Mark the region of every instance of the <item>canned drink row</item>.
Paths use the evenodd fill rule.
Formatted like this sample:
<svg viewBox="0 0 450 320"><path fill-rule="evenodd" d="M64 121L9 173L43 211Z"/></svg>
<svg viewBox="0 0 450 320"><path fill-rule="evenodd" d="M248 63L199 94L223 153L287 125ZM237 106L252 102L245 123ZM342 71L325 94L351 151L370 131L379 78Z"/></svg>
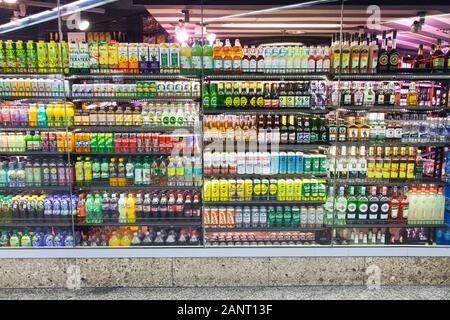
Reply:
<svg viewBox="0 0 450 320"><path fill-rule="evenodd" d="M204 179L203 194L204 202L219 201L241 201L264 200L289 201L323 201L326 197L326 181L315 179Z"/></svg>
<svg viewBox="0 0 450 320"><path fill-rule="evenodd" d="M204 152L204 164L205 174L263 174L267 175L274 174L327 174L327 169L326 156L322 154L297 152Z"/></svg>
<svg viewBox="0 0 450 320"><path fill-rule="evenodd" d="M295 227L323 227L324 210L322 206L240 206L231 207L215 206L205 207L204 214L204 223L206 228L252 228Z"/></svg>
<svg viewBox="0 0 450 320"><path fill-rule="evenodd" d="M284 245L282 246L291 245L299 245L311 243L314 243L316 239L316 232L288 231L257 231L247 232L236 231L234 232L207 232L205 235L206 242L214 246L256 246L260 245L269 246Z"/></svg>

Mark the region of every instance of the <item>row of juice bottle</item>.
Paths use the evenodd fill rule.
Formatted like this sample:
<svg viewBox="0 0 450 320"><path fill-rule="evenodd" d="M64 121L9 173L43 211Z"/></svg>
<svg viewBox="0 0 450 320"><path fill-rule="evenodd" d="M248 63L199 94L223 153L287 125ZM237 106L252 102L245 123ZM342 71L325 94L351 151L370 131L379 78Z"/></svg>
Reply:
<svg viewBox="0 0 450 320"><path fill-rule="evenodd" d="M71 216L75 216L78 200L78 198L76 194L71 195L67 193L63 194L42 194L38 195L31 193L22 193L18 194L8 194L0 195L0 223L7 224L17 222L23 223L30 222L53 222L57 223L61 221L71 222Z"/></svg>
<svg viewBox="0 0 450 320"><path fill-rule="evenodd" d="M108 246L112 247L137 246L160 246L183 245L198 245L202 243L201 236L201 232L200 228L194 227L181 227L177 228L169 227L155 228L146 226L140 227L135 226L131 227L106 227L108 228L93 227L82 230L77 235L76 244L83 247L91 246Z"/></svg>
<svg viewBox="0 0 450 320"><path fill-rule="evenodd" d="M20 132L0 132L0 152L14 152L21 153L37 151L48 152L66 152L74 150L74 134L71 132L52 131L36 132L27 131L26 133Z"/></svg>
<svg viewBox="0 0 450 320"><path fill-rule="evenodd" d="M315 179L255 179L205 179L203 186L203 198L205 202L217 201L228 202L233 202L259 200L294 201L323 201L326 197L326 181Z"/></svg>
<svg viewBox="0 0 450 320"><path fill-rule="evenodd" d="M69 82L66 80L57 79L15 78L2 78L0 81L0 96L7 97L11 96L20 98L23 97L38 97L61 98L66 96L69 91Z"/></svg>
<svg viewBox="0 0 450 320"><path fill-rule="evenodd" d="M70 186L73 182L73 168L61 159L50 158L52 159L47 159L23 160L11 159L0 162L0 187L26 187L57 186Z"/></svg>
<svg viewBox="0 0 450 320"><path fill-rule="evenodd" d="M55 229L48 229L44 231L38 228L32 231L25 229L23 231L15 230L12 231L8 230L2 230L0 238L0 247L10 247L14 248L19 247L71 247L75 246L75 238L71 230Z"/></svg>
<svg viewBox="0 0 450 320"><path fill-rule="evenodd" d="M304 228L323 227L323 222L324 211L322 206L251 206L213 207L206 207L204 213L204 224L206 228L254 228L291 227L302 227Z"/></svg>
<svg viewBox="0 0 450 320"><path fill-rule="evenodd" d="M148 219L182 218L201 217L200 192L170 190L168 191L157 191L149 193L111 194L104 192L103 194L97 193L80 194L77 203L77 223L100 224L104 222L133 223Z"/></svg>
<svg viewBox="0 0 450 320"><path fill-rule="evenodd" d="M137 81L134 83L123 84L109 83L93 83L73 84L71 88L73 97L200 97L200 83L197 81Z"/></svg>
<svg viewBox="0 0 450 320"><path fill-rule="evenodd" d="M0 117L2 125L6 127L36 126L39 127L56 127L69 125L69 126L73 125L74 117L74 105L71 103L57 103L21 104L17 104L17 102L2 102L0 105Z"/></svg>
<svg viewBox="0 0 450 320"><path fill-rule="evenodd" d="M111 158L102 158L78 157L75 164L75 180L78 186L100 185L119 186L138 186L143 185L166 186L197 186L201 185L202 179L202 169L199 159L188 157L164 157Z"/></svg>
<svg viewBox="0 0 450 320"><path fill-rule="evenodd" d="M187 103L167 102L166 104L156 103L146 103L121 106L114 103L104 103L88 105L83 105L81 109L77 109L73 120L75 126L150 126L154 125L159 126L171 126L175 127L182 126L194 126L199 123L198 116L198 103Z"/></svg>
<svg viewBox="0 0 450 320"><path fill-rule="evenodd" d="M326 156L321 154L297 152L204 152L203 158L204 164L204 174L228 174L232 175L259 174L265 175L280 174L299 174L308 173L322 175L327 174L326 163Z"/></svg>
<svg viewBox="0 0 450 320"><path fill-rule="evenodd" d="M120 153L133 153L156 152L169 152L173 151L179 153L184 153L199 152L199 147L196 142L198 137L194 135L183 135L156 133L74 133L75 145L75 152L95 153L99 152L102 153L107 152L111 153L115 152Z"/></svg>

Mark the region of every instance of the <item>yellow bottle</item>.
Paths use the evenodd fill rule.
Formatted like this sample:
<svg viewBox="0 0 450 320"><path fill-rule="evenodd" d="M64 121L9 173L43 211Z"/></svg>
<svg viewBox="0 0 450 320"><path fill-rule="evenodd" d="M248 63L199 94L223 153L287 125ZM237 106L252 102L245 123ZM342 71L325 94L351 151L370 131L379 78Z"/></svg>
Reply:
<svg viewBox="0 0 450 320"><path fill-rule="evenodd" d="M119 237L118 237L116 232L113 232L112 235L109 240L109 246L119 246L121 245L121 241Z"/></svg>
<svg viewBox="0 0 450 320"><path fill-rule="evenodd" d="M29 125L32 126L37 126L37 113L38 109L36 104L30 104L30 106L28 110Z"/></svg>
<svg viewBox="0 0 450 320"><path fill-rule="evenodd" d="M127 230L123 235L120 240L120 246L130 246L131 244L131 238L128 233Z"/></svg>
<svg viewBox="0 0 450 320"><path fill-rule="evenodd" d="M52 104L48 104L46 109L46 113L47 121L48 126L55 126L54 111L54 105Z"/></svg>
<svg viewBox="0 0 450 320"><path fill-rule="evenodd" d="M134 194L130 193L128 196L126 203L127 219L127 223L134 223L136 222L136 218L135 201Z"/></svg>
<svg viewBox="0 0 450 320"><path fill-rule="evenodd" d="M55 104L54 111L54 125L57 126L63 126L64 124L64 115L65 113L63 104Z"/></svg>

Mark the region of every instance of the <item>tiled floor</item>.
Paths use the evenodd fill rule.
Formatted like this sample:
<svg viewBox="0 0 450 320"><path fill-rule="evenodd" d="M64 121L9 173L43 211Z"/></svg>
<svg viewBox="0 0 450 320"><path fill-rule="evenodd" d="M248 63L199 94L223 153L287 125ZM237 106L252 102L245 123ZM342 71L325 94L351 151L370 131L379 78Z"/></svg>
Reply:
<svg viewBox="0 0 450 320"><path fill-rule="evenodd" d="M300 299L304 300L311 299L384 299L394 300L413 299L429 299L450 300L450 287L446 286L388 286L382 287L378 290L374 289L370 290L365 287L359 286L303 286L301 287L250 287L228 288L115 288L102 288L73 290L57 289L0 289L0 299L97 299L102 300L114 299L149 300L154 299L171 300L204 299L224 300L229 299L249 299L253 300L276 299Z"/></svg>

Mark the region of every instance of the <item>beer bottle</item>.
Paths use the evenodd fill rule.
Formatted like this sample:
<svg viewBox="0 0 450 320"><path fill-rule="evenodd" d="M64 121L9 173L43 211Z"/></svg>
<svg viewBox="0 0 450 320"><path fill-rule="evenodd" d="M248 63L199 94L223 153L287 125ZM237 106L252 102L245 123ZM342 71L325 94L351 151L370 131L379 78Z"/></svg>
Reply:
<svg viewBox="0 0 450 320"><path fill-rule="evenodd" d="M264 101L264 107L266 108L270 108L271 106L271 92L270 85L269 83L265 83L264 86L264 97L263 95Z"/></svg>
<svg viewBox="0 0 450 320"><path fill-rule="evenodd" d="M248 91L247 82L243 82L242 84L240 96L240 107L243 108L247 108L249 103Z"/></svg>
<svg viewBox="0 0 450 320"><path fill-rule="evenodd" d="M264 99L263 86L262 82L257 82L256 95L256 103L257 107L261 108L264 107Z"/></svg>
<svg viewBox="0 0 450 320"><path fill-rule="evenodd" d="M254 82L250 82L249 89L249 95L250 106L251 108L255 108L257 106L256 101L256 97L255 86Z"/></svg>
<svg viewBox="0 0 450 320"><path fill-rule="evenodd" d="M279 106L279 101L278 88L278 84L276 83L272 83L270 92L271 96L271 107L274 108L278 108Z"/></svg>
<svg viewBox="0 0 450 320"><path fill-rule="evenodd" d="M223 82L219 82L217 86L217 105L221 107L223 107L225 103L225 85Z"/></svg>
<svg viewBox="0 0 450 320"><path fill-rule="evenodd" d="M232 84L231 82L226 82L225 86L225 90L224 101L225 107L229 108L232 107L233 103L233 99Z"/></svg>
<svg viewBox="0 0 450 320"><path fill-rule="evenodd" d="M240 107L240 103L241 99L240 96L241 86L240 82L235 82L233 86L233 100L232 104L234 108L238 108Z"/></svg>

